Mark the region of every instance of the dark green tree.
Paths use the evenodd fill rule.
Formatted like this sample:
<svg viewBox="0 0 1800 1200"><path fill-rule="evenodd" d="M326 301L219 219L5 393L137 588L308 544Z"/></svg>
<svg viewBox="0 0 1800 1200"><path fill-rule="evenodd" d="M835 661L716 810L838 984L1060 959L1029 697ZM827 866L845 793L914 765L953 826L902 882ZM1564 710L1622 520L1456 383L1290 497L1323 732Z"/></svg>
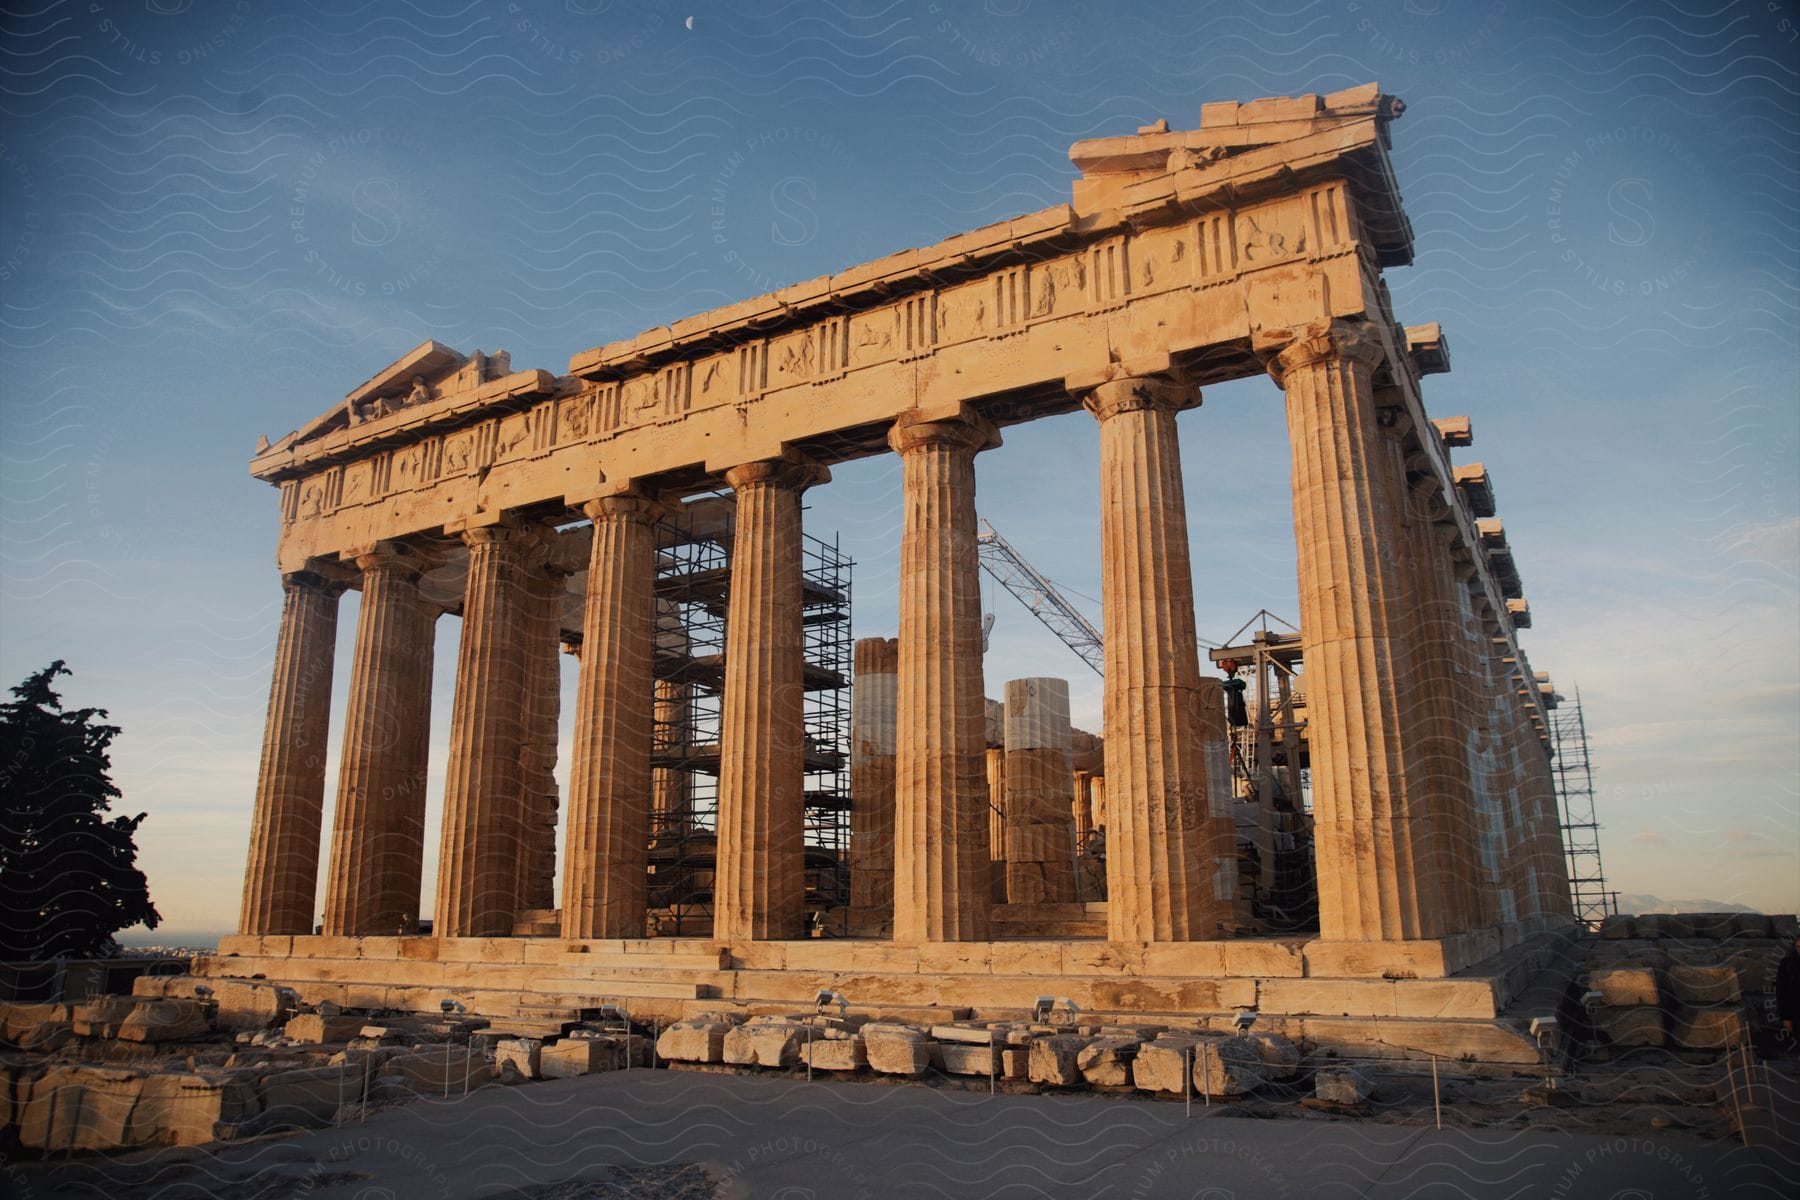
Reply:
<svg viewBox="0 0 1800 1200"><path fill-rule="evenodd" d="M109 747L121 729L100 722L108 712L93 708L65 711L52 684L58 674L71 674L60 659L11 689L14 701L0 705L0 961L40 960L58 956L103 957L118 952L113 933L141 922L153 929L161 920L149 897L146 878L136 864L135 832L145 815L108 817L111 802L122 795L110 779Z"/></svg>

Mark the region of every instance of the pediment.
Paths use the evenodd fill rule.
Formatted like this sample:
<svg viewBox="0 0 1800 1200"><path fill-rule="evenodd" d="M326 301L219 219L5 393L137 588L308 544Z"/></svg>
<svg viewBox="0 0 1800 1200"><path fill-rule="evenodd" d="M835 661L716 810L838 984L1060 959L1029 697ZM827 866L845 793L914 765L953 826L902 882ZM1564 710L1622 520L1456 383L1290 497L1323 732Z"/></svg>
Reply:
<svg viewBox="0 0 1800 1200"><path fill-rule="evenodd" d="M407 408L419 407L470 391L510 371L509 355L502 350L489 357L478 350L468 355L429 338L350 391L342 401L286 439L287 446L309 442L346 427L367 423Z"/></svg>

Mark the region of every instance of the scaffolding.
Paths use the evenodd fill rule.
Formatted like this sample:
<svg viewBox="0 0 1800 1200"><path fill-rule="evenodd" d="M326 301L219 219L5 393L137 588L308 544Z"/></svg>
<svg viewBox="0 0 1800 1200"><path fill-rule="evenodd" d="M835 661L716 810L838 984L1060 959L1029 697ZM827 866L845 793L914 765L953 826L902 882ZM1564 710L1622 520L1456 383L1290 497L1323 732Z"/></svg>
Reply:
<svg viewBox="0 0 1800 1200"><path fill-rule="evenodd" d="M1292 624L1262 609L1220 647L1209 650L1210 659L1230 674L1226 686L1242 688L1243 710L1232 704L1227 721L1230 764L1234 790L1241 881L1252 898L1252 916L1267 929L1287 934L1317 929L1317 892L1310 810L1310 774L1305 737L1306 722L1300 633Z"/></svg>
<svg viewBox="0 0 1800 1200"><path fill-rule="evenodd" d="M716 862L722 711L735 504L730 493L715 493L690 502L658 525L657 632L653 671L657 688L653 716L653 780L649 896L652 931L680 936L704 934L709 929ZM813 929L825 933L844 920L848 902L850 684L853 659L850 604L852 563L838 543L804 534L802 548L804 795L803 846L807 913Z"/></svg>
<svg viewBox="0 0 1800 1200"><path fill-rule="evenodd" d="M1618 893L1607 889L1600 850L1591 761L1579 689L1572 700L1565 699L1548 713L1553 753L1553 764L1575 918L1595 928L1608 916L1616 915Z"/></svg>

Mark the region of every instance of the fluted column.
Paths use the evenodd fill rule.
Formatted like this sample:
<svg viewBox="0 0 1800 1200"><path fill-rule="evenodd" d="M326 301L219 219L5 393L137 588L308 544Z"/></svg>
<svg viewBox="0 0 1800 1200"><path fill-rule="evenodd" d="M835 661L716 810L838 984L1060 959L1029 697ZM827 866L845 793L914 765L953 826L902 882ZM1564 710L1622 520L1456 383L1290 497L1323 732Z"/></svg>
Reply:
<svg viewBox="0 0 1800 1200"><path fill-rule="evenodd" d="M518 858L524 852L520 762L528 705L524 636L533 609L525 579L526 534L505 526L488 526L463 533L469 556L448 762L434 928L438 937L484 937L510 934L520 904Z"/></svg>
<svg viewBox="0 0 1800 1200"><path fill-rule="evenodd" d="M679 759L686 754L688 740L691 735L693 701L691 685L670 680L657 680L654 694L655 750L656 756ZM653 771L652 832L660 837L679 838L689 831L692 815L692 777L690 771L670 766L658 766Z"/></svg>
<svg viewBox="0 0 1800 1200"><path fill-rule="evenodd" d="M1363 322L1335 321L1303 331L1269 363L1271 372L1286 392L1313 791L1321 934L1324 940L1384 940L1430 937L1430 918L1423 908L1413 815L1406 809L1406 757L1415 743L1399 696L1405 659L1396 640L1402 636L1404 588L1396 544L1402 485L1385 466L1379 415L1373 396L1372 371L1382 352L1377 332Z"/></svg>
<svg viewBox="0 0 1800 1200"><path fill-rule="evenodd" d="M526 703L521 747L520 790L522 846L517 863L518 881L516 886L520 909L547 910L554 905L555 843L560 801L555 769L558 760L561 688L560 651L562 620L568 573L545 566L527 572L526 581L528 611L522 636Z"/></svg>
<svg viewBox="0 0 1800 1200"><path fill-rule="evenodd" d="M1075 826L1070 802L1071 784L1069 700L1066 679L1043 677L1008 681L1005 687L1005 755L1004 778L1006 902L1011 903L1071 903L1076 899L1074 868Z"/></svg>
<svg viewBox="0 0 1800 1200"><path fill-rule="evenodd" d="M983 675L975 497L975 454L1000 442L992 425L971 415L924 421L915 415L903 416L890 433L889 444L901 456L903 468L903 528L901 549L897 702L895 897L894 939L899 943L986 940L991 920L992 890L984 757L986 710Z"/></svg>
<svg viewBox="0 0 1800 1200"><path fill-rule="evenodd" d="M1200 678L1183 484L1175 413L1200 403L1198 390L1167 378L1121 378L1094 387L1081 397L1100 424L1103 582L1109 935L1116 942L1207 940L1234 921L1234 892L1217 897L1214 881L1229 877L1236 851L1229 821L1209 815L1208 767L1198 705Z"/></svg>
<svg viewBox="0 0 1800 1200"><path fill-rule="evenodd" d="M805 488L830 478L824 469L796 456L741 465L724 475L736 495L722 714L713 936L720 941L796 938L804 934L804 781L805 741L803 695L802 552L801 496Z"/></svg>
<svg viewBox="0 0 1800 1200"><path fill-rule="evenodd" d="M851 810L850 867L852 913L859 929L885 928L892 922L893 904L897 655L899 646L895 639L873 638L856 641L852 701Z"/></svg>
<svg viewBox="0 0 1800 1200"><path fill-rule="evenodd" d="M562 932L566 939L644 937L646 924L648 846L650 830L653 678L652 664L655 629L655 523L660 510L645 496L623 495L598 499L583 507L594 526L580 651L582 664L576 711L562 908Z"/></svg>
<svg viewBox="0 0 1800 1200"><path fill-rule="evenodd" d="M415 932L420 910L435 612L419 595L418 578L423 565L418 556L385 542L355 560L362 573L362 593L345 726L323 928L326 935L389 935Z"/></svg>
<svg viewBox="0 0 1800 1200"><path fill-rule="evenodd" d="M242 898L240 932L247 935L311 934L320 846L330 704L339 597L344 587L309 573L293 573L283 578L284 604L275 655L249 853Z"/></svg>

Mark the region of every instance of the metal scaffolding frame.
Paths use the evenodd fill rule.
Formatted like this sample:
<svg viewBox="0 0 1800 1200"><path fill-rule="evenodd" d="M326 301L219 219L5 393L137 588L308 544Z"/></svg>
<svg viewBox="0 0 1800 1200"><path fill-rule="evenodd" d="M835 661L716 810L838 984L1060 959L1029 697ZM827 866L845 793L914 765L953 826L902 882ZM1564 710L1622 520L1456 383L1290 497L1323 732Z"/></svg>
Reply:
<svg viewBox="0 0 1800 1200"><path fill-rule="evenodd" d="M658 627L653 673L659 684L681 687L679 698L657 706L653 720L653 767L658 795L678 798L653 812L648 903L657 933L695 935L709 924L716 857L720 739L735 502L728 491L690 502L659 525L656 590ZM853 564L838 543L804 534L802 546L804 777L804 843L806 907L820 929L842 920L848 904L850 693L853 652L850 597Z"/></svg>
<svg viewBox="0 0 1800 1200"><path fill-rule="evenodd" d="M1600 850L1591 759L1579 689L1572 700L1565 698L1547 713L1552 743L1554 771L1573 907L1578 920L1596 928L1605 917L1617 914L1618 892L1607 889Z"/></svg>

